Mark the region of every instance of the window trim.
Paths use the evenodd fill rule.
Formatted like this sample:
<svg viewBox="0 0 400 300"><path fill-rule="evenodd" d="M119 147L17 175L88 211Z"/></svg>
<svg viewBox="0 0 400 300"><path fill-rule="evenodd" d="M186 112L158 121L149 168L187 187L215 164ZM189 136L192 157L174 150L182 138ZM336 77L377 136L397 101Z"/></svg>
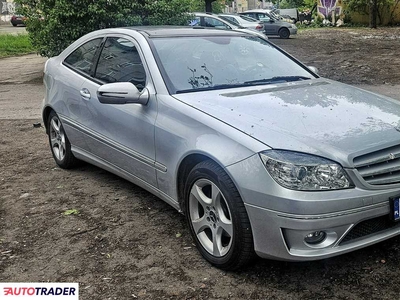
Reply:
<svg viewBox="0 0 400 300"><path fill-rule="evenodd" d="M94 77L95 72L96 72L101 53L104 47L106 39L114 37L115 38L124 38L132 42L135 46L138 51L141 60L146 74L146 82L145 87L150 83L154 86L149 69L147 62L143 53L143 51L139 44L134 37L126 34L116 33L109 33L101 36L98 36L91 39L83 42L76 47L70 52L66 56L63 60L62 63L64 66L77 73L83 77L87 79L92 81L100 86L108 83ZM90 71L90 75L77 69L65 62L68 56L80 47L88 42L101 38L102 40L95 54L94 59L94 63Z"/></svg>
<svg viewBox="0 0 400 300"><path fill-rule="evenodd" d="M97 66L97 58L100 52L100 49L102 49L104 44L105 36L98 36L86 41L85 41L75 48L63 59L62 64L71 70L88 79L92 79L93 81L93 73L94 75L93 68ZM89 73L84 72L78 69L66 62L66 60L71 54L84 45L96 39L101 39L100 43L97 49L93 58L93 64L90 69Z"/></svg>

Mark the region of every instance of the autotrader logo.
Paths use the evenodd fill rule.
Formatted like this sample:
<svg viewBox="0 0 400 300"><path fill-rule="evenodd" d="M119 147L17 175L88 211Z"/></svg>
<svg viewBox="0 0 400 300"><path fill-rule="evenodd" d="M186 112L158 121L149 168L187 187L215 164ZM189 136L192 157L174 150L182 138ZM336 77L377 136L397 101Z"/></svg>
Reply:
<svg viewBox="0 0 400 300"><path fill-rule="evenodd" d="M75 300L79 300L79 287L78 283L0 283L0 299L16 299L20 300L31 299L56 299Z"/></svg>

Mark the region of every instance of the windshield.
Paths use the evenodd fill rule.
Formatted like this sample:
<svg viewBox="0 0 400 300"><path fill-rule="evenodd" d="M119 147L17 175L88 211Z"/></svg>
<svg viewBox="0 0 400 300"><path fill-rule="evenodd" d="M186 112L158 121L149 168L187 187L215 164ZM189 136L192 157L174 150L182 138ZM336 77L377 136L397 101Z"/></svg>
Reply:
<svg viewBox="0 0 400 300"><path fill-rule="evenodd" d="M259 22L258 20L248 16L244 15L239 15L240 18L248 22L255 22L259 23Z"/></svg>
<svg viewBox="0 0 400 300"><path fill-rule="evenodd" d="M265 40L255 36L213 36L199 37L177 37L153 38L152 42L157 53L162 73L171 93L186 92L208 89L214 89L264 84L270 84L274 82L283 82L316 78L310 72L277 49Z"/></svg>

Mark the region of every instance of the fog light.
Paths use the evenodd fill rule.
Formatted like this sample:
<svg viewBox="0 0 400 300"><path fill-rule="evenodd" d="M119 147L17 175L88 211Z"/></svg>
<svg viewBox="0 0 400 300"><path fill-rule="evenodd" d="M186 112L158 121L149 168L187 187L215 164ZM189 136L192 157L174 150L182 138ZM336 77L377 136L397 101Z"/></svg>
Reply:
<svg viewBox="0 0 400 300"><path fill-rule="evenodd" d="M309 233L304 239L304 240L307 244L311 244L313 245L318 244L324 241L326 237L326 232L322 231L314 231L316 232Z"/></svg>

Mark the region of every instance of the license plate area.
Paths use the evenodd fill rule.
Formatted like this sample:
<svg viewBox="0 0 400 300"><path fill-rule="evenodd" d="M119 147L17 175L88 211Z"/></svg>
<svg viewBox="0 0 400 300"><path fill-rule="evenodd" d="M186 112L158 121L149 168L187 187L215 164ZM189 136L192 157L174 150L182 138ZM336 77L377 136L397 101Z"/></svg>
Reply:
<svg viewBox="0 0 400 300"><path fill-rule="evenodd" d="M393 197L395 198L390 198L390 211L391 209L390 215L390 219L395 222L396 222L400 221L400 197Z"/></svg>

